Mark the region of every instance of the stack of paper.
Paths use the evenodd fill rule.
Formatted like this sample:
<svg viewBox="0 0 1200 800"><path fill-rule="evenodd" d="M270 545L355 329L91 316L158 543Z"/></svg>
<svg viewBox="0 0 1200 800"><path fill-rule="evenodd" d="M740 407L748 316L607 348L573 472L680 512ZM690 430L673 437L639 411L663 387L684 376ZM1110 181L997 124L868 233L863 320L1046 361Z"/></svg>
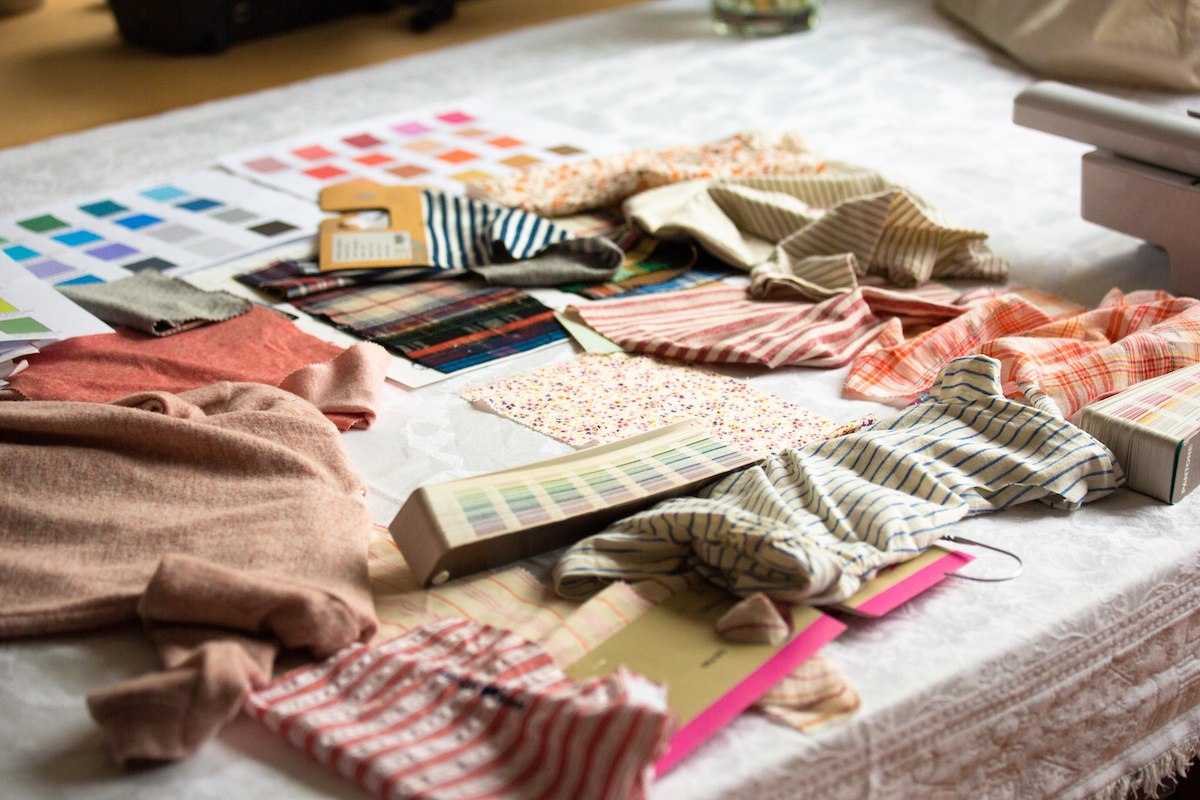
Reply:
<svg viewBox="0 0 1200 800"><path fill-rule="evenodd" d="M26 367L25 357L37 353L40 347L70 337L113 332L110 327L60 294L53 286L42 281L6 256L0 256L0 388L7 386L7 378Z"/></svg>

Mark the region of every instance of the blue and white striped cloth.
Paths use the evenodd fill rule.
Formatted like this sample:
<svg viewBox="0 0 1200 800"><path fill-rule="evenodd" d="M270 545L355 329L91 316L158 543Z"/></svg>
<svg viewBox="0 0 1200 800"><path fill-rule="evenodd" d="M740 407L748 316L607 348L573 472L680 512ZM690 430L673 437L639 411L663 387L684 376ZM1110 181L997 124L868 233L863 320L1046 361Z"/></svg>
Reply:
<svg viewBox="0 0 1200 800"><path fill-rule="evenodd" d="M602 237L577 237L567 229L534 214L427 188L421 192L430 265L456 271L472 270L492 283L516 286L533 286L608 280L615 274L625 256L616 244Z"/></svg>
<svg viewBox="0 0 1200 800"><path fill-rule="evenodd" d="M943 369L931 391L931 399L869 429L783 453L704 487L697 496L671 499L621 521L569 548L554 569L555 590L567 597L587 596L613 580L633 581L695 569L710 580L742 596L760 591L782 601L824 604L845 600L881 567L911 559L936 542L968 515L999 510L1036 499L1060 509L1072 509L1110 494L1125 478L1107 447L1061 417L1055 405L1035 388L1027 387L1022 401L1003 397L997 360L982 355L954 360Z"/></svg>

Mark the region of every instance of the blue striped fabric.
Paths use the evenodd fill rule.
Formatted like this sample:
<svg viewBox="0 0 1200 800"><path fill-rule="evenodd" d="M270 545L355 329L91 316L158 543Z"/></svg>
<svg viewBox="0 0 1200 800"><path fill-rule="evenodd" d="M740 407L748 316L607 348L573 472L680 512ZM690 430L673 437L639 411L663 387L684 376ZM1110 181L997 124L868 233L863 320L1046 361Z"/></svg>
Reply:
<svg viewBox="0 0 1200 800"><path fill-rule="evenodd" d="M570 548L554 568L556 591L567 597L587 596L613 580L638 580L695 569L714 582L742 595L760 591L783 601L822 604L844 601L881 567L911 559L943 537L964 517L1036 500L1067 510L1110 494L1125 478L1108 448L1062 418L1053 403L1032 386L1021 401L1002 396L998 361L982 355L954 360L943 369L927 401L869 429L783 453L711 484L694 497L675 498L619 522Z"/></svg>

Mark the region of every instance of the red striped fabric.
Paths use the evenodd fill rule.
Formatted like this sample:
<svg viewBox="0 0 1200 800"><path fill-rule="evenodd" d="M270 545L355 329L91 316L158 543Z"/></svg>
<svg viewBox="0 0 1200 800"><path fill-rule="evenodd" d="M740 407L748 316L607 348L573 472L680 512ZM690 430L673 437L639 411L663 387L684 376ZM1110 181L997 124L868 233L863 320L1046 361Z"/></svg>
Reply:
<svg viewBox="0 0 1200 800"><path fill-rule="evenodd" d="M1144 291L1125 294L1113 289L1096 309L1055 320L1044 309L1016 295L1004 295L979 304L962 316L901 344L865 353L854 361L845 386L848 393L879 400L915 397L928 389L941 366L962 355L983 354L1000 360L1005 394L1014 397L1021 382L1032 383L1052 398L1067 417L1095 399L1200 360L1200 300L1174 297L1162 292Z"/></svg>
<svg viewBox="0 0 1200 800"><path fill-rule="evenodd" d="M676 725L662 689L624 670L604 679L579 684L566 679L541 648L508 631L454 617L425 625L379 646L350 645L323 662L291 672L245 698L243 710L295 746L382 799L495 800L538 798L545 800L620 800L644 798L656 759L665 751Z"/></svg>
<svg viewBox="0 0 1200 800"><path fill-rule="evenodd" d="M722 283L668 294L610 300L580 307L576 310L588 325L626 350L689 362L761 364L770 367L797 365L812 367L837 367L846 364L865 348L892 347L902 342L904 321L940 321L961 315L969 306L947 301L944 287L907 291L862 287L820 302L751 299L743 288Z"/></svg>

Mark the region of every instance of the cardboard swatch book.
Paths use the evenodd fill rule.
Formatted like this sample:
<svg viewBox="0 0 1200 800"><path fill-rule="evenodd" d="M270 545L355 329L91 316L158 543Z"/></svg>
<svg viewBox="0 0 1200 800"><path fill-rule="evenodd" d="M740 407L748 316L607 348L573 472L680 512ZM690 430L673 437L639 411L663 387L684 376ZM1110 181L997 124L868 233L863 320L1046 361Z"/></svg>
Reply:
<svg viewBox="0 0 1200 800"><path fill-rule="evenodd" d="M417 580L427 586L565 546L602 529L606 525L669 497L683 495L720 476L756 462L759 458L714 438L689 419L615 442L524 466L419 488L408 498L388 528Z"/></svg>
<svg viewBox="0 0 1200 800"><path fill-rule="evenodd" d="M1125 390L1084 407L1080 413L1079 426L1109 447L1118 462L1126 472L1126 487L1168 503L1177 503L1200 482L1200 464L1194 463L1200 425L1200 363L1137 384Z"/></svg>

